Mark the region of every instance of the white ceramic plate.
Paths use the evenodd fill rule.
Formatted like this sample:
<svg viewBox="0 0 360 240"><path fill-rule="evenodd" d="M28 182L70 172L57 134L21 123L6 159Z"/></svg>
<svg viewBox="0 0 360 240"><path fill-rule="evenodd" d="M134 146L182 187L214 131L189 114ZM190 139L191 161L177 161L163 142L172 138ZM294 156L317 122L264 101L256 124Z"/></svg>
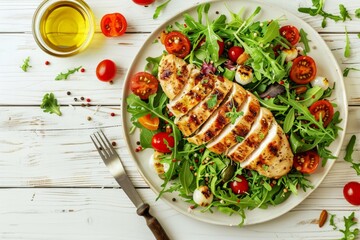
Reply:
<svg viewBox="0 0 360 240"><path fill-rule="evenodd" d="M233 1L220 1L212 2L209 14L210 20L218 16L215 12L217 11L228 16L228 11L225 6L225 3L233 12L237 12L243 7L245 7L245 14L249 15L254 11L257 6L262 6L262 11L254 20L266 20L275 19L286 16L286 21L281 22L282 25L290 24L303 29L308 33L308 37L311 41L310 44L311 50L309 55L314 58L318 68L318 75L327 77L330 82L336 82L336 89L330 100L338 105L338 110L343 121L339 124L343 131L340 131L339 136L329 148L335 156L338 156L344 138L347 120L348 106L343 82L342 73L334 57L326 44L320 36L313 28L293 14L276 6L272 6L261 3L245 1L231 0ZM196 6L178 14L167 21L149 36L135 58L127 74L124 87L122 106L124 106L122 111L123 115L123 128L129 150L140 172L153 191L157 194L160 192L162 181L150 167L149 159L152 154L152 150L147 150L137 153L133 150L137 147L136 143L139 139L139 133L131 135L128 134L131 127L130 117L126 110L126 98L130 93L129 87L130 77L138 71L143 71L146 61L146 57L150 56L155 57L161 55L164 48L160 43L153 44L163 30L166 26L175 22L183 22L183 15L185 12L190 14L197 18ZM290 198L282 204L275 207L271 207L265 210L257 209L251 211L247 211L245 225L249 225L264 222L278 217L291 210L305 199L310 193L316 189L323 180L331 168L334 162L333 160L329 160L325 167L320 167L310 178L315 189L308 189L306 192L300 191L296 197L293 193ZM166 193L161 198L175 209L182 213L198 220L214 224L225 225L238 225L240 221L240 217L236 215L229 216L219 212L209 213L211 212L202 213L200 207L190 212L188 210L189 204L181 200L176 193ZM179 201L173 202L172 197L176 197Z"/></svg>

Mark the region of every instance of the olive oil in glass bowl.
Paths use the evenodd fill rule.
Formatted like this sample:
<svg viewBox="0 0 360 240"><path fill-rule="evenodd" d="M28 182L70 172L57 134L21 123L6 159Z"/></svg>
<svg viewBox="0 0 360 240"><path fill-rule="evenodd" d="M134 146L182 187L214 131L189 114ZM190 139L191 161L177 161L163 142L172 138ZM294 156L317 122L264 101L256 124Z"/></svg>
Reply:
<svg viewBox="0 0 360 240"><path fill-rule="evenodd" d="M40 4L35 13L33 19L33 33L35 40L41 49L52 55L62 57L72 56L84 50L90 43L94 33L95 27L95 22L93 14L89 6L83 0L45 0Z"/></svg>

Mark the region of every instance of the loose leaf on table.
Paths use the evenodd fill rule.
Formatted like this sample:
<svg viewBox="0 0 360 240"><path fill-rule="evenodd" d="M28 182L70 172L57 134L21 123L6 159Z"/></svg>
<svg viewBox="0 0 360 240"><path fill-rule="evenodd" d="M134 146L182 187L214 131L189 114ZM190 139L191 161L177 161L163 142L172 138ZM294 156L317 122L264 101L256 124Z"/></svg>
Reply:
<svg viewBox="0 0 360 240"><path fill-rule="evenodd" d="M355 10L355 16L358 18L360 18L360 8L359 8Z"/></svg>
<svg viewBox="0 0 360 240"><path fill-rule="evenodd" d="M346 148L346 153L344 159L346 161L352 164L352 168L356 171L357 175L360 175L360 163L355 163L352 157L353 151L354 153L354 148L356 140L356 136L354 135L353 134Z"/></svg>
<svg viewBox="0 0 360 240"><path fill-rule="evenodd" d="M60 110L60 106L58 105L57 100L54 95L53 93L46 93L43 98L42 103L40 107L45 112L49 112L50 114L54 113L58 115L59 116L63 115L62 114Z"/></svg>
<svg viewBox="0 0 360 240"><path fill-rule="evenodd" d="M339 7L341 16L343 21L345 21L347 19L352 20L352 19L347 10L343 4L340 4Z"/></svg>
<svg viewBox="0 0 360 240"><path fill-rule="evenodd" d="M157 19L160 13L167 5L171 0L168 0L162 4L158 6L157 7L153 16L153 19Z"/></svg>
<svg viewBox="0 0 360 240"><path fill-rule="evenodd" d="M344 219L345 229L340 229L340 233L341 232L345 235L340 239L343 240L349 240L353 239L355 240L359 234L359 230L360 229L356 228L352 230L350 228L358 223L356 222L355 218L355 214L353 211L349 217L345 217L344 215Z"/></svg>
<svg viewBox="0 0 360 240"><path fill-rule="evenodd" d="M33 66L30 66L29 61L30 63L30 57L26 57L28 58L24 59L23 64L20 66L23 71L26 72L27 72L28 68Z"/></svg>
<svg viewBox="0 0 360 240"><path fill-rule="evenodd" d="M74 73L79 71L82 67L81 65L80 67L68 70L68 72L64 73L61 72L61 73L56 76L55 80L64 80L68 79L68 78L71 74L75 74Z"/></svg>
<svg viewBox="0 0 360 240"><path fill-rule="evenodd" d="M350 71L351 70L356 71L360 71L360 69L356 68L345 68L343 72L343 76L346 77L347 77Z"/></svg>
<svg viewBox="0 0 360 240"><path fill-rule="evenodd" d="M345 46L344 55L346 58L350 57L350 42L346 26L345 28L346 44Z"/></svg>

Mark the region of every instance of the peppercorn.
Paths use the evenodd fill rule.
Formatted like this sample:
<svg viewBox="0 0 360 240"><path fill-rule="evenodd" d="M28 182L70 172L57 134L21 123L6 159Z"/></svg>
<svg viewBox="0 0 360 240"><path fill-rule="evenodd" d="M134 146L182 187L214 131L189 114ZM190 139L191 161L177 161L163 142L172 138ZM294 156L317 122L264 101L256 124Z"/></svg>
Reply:
<svg viewBox="0 0 360 240"><path fill-rule="evenodd" d="M70 91L67 91L67 94L68 96L72 94L71 93Z"/></svg>
<svg viewBox="0 0 360 240"><path fill-rule="evenodd" d="M83 100L86 98L82 97L79 99Z"/></svg>
<svg viewBox="0 0 360 240"><path fill-rule="evenodd" d="M116 146L117 145L116 142L113 141L111 144L113 145L111 146Z"/></svg>
<svg viewBox="0 0 360 240"><path fill-rule="evenodd" d="M88 121L91 121L92 119L89 115L87 118Z"/></svg>
<svg viewBox="0 0 360 240"><path fill-rule="evenodd" d="M86 99L87 102L91 102L91 99L89 98Z"/></svg>
<svg viewBox="0 0 360 240"><path fill-rule="evenodd" d="M111 112L113 113L109 114L113 117L115 116L115 113Z"/></svg>
<svg viewBox="0 0 360 240"><path fill-rule="evenodd" d="M79 100L75 97L74 100L76 102Z"/></svg>
<svg viewBox="0 0 360 240"><path fill-rule="evenodd" d="M85 69L83 68L82 67L80 71L83 73L85 72Z"/></svg>
<svg viewBox="0 0 360 240"><path fill-rule="evenodd" d="M45 65L50 65L50 62L49 61L45 61Z"/></svg>

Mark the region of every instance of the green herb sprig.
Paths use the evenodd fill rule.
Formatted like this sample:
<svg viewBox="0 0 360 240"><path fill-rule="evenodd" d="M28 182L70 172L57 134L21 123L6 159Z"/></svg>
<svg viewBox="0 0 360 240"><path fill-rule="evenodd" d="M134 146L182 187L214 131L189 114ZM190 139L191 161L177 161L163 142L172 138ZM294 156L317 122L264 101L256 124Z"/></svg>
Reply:
<svg viewBox="0 0 360 240"><path fill-rule="evenodd" d="M353 136L350 139L348 145L347 143L345 158L344 156L344 160L352 164L351 168L352 167L356 172L358 176L359 175L360 177L360 163L355 163L352 157L353 151L354 153L354 148L356 140L356 136L355 135L351 135Z"/></svg>
<svg viewBox="0 0 360 240"><path fill-rule="evenodd" d="M28 58L24 59L23 64L19 67L25 72L29 71L28 70L28 68L33 67L29 64L30 62L30 57L26 57Z"/></svg>
<svg viewBox="0 0 360 240"><path fill-rule="evenodd" d="M347 77L349 73L351 70L354 71L360 71L360 69L358 68L345 68L343 71L343 76L346 77Z"/></svg>
<svg viewBox="0 0 360 240"><path fill-rule="evenodd" d="M72 69L68 70L68 72L64 73L61 72L61 73L56 76L55 80L67 80L70 75L74 74L74 73L79 71L82 67L81 65L80 67L79 67Z"/></svg>
<svg viewBox="0 0 360 240"><path fill-rule="evenodd" d="M157 19L161 12L168 4L171 0L168 0L162 4L158 6L157 7L155 10L154 14L153 15L153 19Z"/></svg>
<svg viewBox="0 0 360 240"><path fill-rule="evenodd" d="M345 235L340 239L343 240L356 239L359 234L360 229L356 228L352 230L350 228L358 223L355 220L355 216L354 218L355 213L353 212L349 215L351 216L345 217L344 215L344 219L345 229L340 229L340 233L341 232Z"/></svg>
<svg viewBox="0 0 360 240"><path fill-rule="evenodd" d="M54 113L58 115L59 116L63 115L62 114L60 110L60 106L58 103L56 98L53 93L46 93L43 98L42 100L42 104L40 106L41 110L42 108L44 112L47 112L51 114Z"/></svg>

